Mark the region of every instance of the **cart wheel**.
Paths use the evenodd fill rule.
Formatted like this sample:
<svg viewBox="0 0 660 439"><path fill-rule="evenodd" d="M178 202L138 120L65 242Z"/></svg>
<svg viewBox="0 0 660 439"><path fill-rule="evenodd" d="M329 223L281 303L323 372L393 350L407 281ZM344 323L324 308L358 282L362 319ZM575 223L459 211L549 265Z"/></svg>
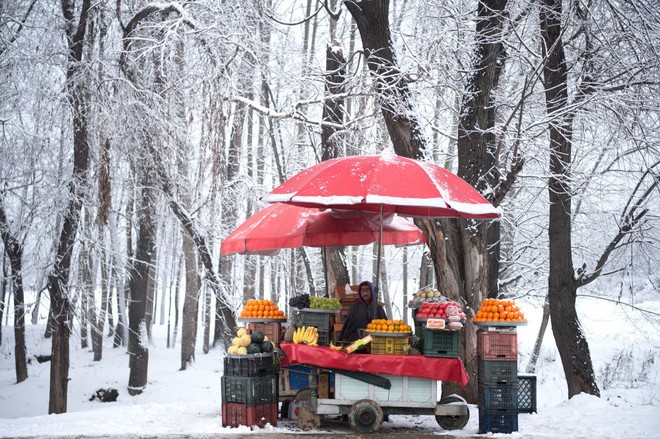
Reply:
<svg viewBox="0 0 660 439"><path fill-rule="evenodd" d="M377 431L380 427L383 421L384 415L380 406L373 401L365 399L354 403L351 408L348 415L349 423L353 430L359 433L371 433Z"/></svg>
<svg viewBox="0 0 660 439"><path fill-rule="evenodd" d="M468 423L469 419L469 409L466 415L453 416L453 415L444 416L436 415L436 420L440 427L446 430L455 430L462 429ZM452 394L440 400L439 405L459 402L467 406L467 402L463 398L456 394Z"/></svg>

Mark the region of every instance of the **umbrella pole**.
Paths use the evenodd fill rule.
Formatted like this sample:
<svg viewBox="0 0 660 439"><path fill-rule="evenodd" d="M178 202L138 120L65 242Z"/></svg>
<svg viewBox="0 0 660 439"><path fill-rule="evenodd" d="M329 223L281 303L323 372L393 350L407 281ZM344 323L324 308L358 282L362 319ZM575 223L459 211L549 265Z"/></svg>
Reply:
<svg viewBox="0 0 660 439"><path fill-rule="evenodd" d="M326 295L330 298L329 291L328 273L327 266L327 261L326 248L321 248L322 254L322 260L324 275L325 287Z"/></svg>
<svg viewBox="0 0 660 439"><path fill-rule="evenodd" d="M379 291L380 269L381 258L382 246L383 220L383 212L384 206L382 203L380 207L379 230L378 251L377 255L376 276L376 280L375 287L377 294Z"/></svg>

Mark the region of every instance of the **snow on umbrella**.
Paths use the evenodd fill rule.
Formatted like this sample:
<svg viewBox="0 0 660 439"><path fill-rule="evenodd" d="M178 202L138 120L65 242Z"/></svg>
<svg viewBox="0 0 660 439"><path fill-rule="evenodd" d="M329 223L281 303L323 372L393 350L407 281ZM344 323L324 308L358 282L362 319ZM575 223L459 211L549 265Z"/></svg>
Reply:
<svg viewBox="0 0 660 439"><path fill-rule="evenodd" d="M479 192L458 176L437 165L396 155L373 155L369 156L353 156L324 161L299 172L266 195L261 200L272 203L287 203L299 206L380 212L381 218L384 212L414 217L454 217L480 219L494 219L500 217L500 211L487 201ZM376 288L379 288L381 244L379 240L376 274Z"/></svg>
<svg viewBox="0 0 660 439"><path fill-rule="evenodd" d="M292 177L262 198L265 202L273 203L282 202L305 207L321 207L378 212L391 212L414 217L456 217L480 219L492 219L500 217L500 211L489 203L479 192L458 176L437 165L396 155L375 155L371 156L356 156L327 160L302 171Z"/></svg>
<svg viewBox="0 0 660 439"><path fill-rule="evenodd" d="M379 233L379 219L377 215L368 212L321 210L314 208L307 208L280 203L264 208L251 216L222 241L221 252L225 256L232 253L273 255L283 248L295 248L303 246L324 247L371 244L378 241ZM390 215L383 223L383 231L382 236L383 244L390 245L421 244L425 242L424 234L411 222L395 215Z"/></svg>

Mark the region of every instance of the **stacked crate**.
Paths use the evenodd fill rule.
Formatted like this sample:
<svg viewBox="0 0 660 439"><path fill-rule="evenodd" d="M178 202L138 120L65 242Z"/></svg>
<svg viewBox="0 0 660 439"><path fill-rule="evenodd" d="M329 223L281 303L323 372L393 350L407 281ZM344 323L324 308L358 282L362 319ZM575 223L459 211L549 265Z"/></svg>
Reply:
<svg viewBox="0 0 660 439"><path fill-rule="evenodd" d="M252 332L258 331L262 332L268 339L274 343L276 347L279 347L280 342L284 339L284 332L281 323L277 322L250 322L248 326L249 333L254 333Z"/></svg>
<svg viewBox="0 0 660 439"><path fill-rule="evenodd" d="M434 357L455 358L459 356L459 331L440 329L429 329L425 327L421 327L421 332L423 340L423 350L424 356Z"/></svg>
<svg viewBox="0 0 660 439"><path fill-rule="evenodd" d="M336 288L336 296L339 300L342 306L340 313L336 316L334 324L332 329L333 329L335 335L335 339L337 341L349 312L351 306L359 301L359 295L354 293L352 294L346 294L345 286L338 286ZM351 291L358 291L360 285L351 285Z"/></svg>
<svg viewBox="0 0 660 439"><path fill-rule="evenodd" d="M318 346L328 346L331 339L330 337L331 333L331 320L334 327L334 312L311 311L299 310L297 313L296 321L299 326L316 326L319 335L318 342Z"/></svg>
<svg viewBox="0 0 660 439"><path fill-rule="evenodd" d="M222 427L237 427L241 425L263 427L268 423L277 426L278 402L278 381L273 353L262 353L260 354L236 355L227 355L224 360L224 375L222 379Z"/></svg>
<svg viewBox="0 0 660 439"><path fill-rule="evenodd" d="M478 330L477 335L478 367L478 397L479 419L479 433L510 433L518 430L518 393L519 387L517 369L518 350L517 345L517 334L514 327L497 327L496 330Z"/></svg>

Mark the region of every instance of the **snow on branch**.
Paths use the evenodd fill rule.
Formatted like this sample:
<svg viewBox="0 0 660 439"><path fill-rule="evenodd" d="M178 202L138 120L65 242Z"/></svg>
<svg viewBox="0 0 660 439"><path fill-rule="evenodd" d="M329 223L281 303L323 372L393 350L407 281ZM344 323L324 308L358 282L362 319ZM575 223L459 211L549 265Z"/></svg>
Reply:
<svg viewBox="0 0 660 439"><path fill-rule="evenodd" d="M639 210L650 196L657 188L660 182L660 173L654 170L660 164L659 160L645 171L641 177L635 189L631 195L622 213L619 223L619 230L617 234L608 245L599 259L593 272L587 275L585 269L580 270L577 282L579 287L583 286L593 281L600 275L611 254L617 247L623 238L634 230L640 223L649 210L647 207L638 213ZM642 195L641 194L635 203L630 207L636 194L640 188L643 182L650 174L652 182Z"/></svg>

